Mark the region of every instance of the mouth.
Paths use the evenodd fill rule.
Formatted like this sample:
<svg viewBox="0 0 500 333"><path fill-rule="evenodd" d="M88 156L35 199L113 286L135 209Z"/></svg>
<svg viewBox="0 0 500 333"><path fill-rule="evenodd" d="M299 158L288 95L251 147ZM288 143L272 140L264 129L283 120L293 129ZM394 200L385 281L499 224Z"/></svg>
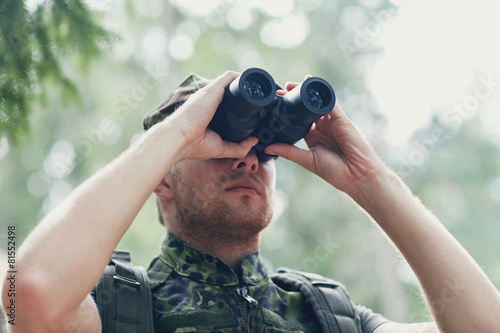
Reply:
<svg viewBox="0 0 500 333"><path fill-rule="evenodd" d="M230 186L226 188L226 191L234 193L239 193L253 195L261 195L257 185L252 182L248 181L242 181L230 185Z"/></svg>

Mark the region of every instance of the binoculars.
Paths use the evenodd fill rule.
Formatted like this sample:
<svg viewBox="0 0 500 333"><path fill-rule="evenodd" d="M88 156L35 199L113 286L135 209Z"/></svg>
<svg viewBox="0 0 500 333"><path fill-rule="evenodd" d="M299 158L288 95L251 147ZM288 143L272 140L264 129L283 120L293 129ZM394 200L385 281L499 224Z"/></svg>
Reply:
<svg viewBox="0 0 500 333"><path fill-rule="evenodd" d="M266 161L277 156L265 154L264 149L269 145L275 143L283 143L294 144L305 136L309 131L313 123L322 116L331 111L335 105L336 99L334 91L328 82L318 77L309 78L283 96L277 95L276 90L277 85L269 73L259 68L249 68L226 87L223 99L208 127L216 132L226 141L239 142L250 136L255 136L260 140L254 148L260 161Z"/></svg>

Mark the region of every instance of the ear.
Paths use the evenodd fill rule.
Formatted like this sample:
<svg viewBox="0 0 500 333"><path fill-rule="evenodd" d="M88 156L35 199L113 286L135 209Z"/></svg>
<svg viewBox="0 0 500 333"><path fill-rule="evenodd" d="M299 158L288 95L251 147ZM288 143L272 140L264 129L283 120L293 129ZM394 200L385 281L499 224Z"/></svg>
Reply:
<svg viewBox="0 0 500 333"><path fill-rule="evenodd" d="M166 177L162 178L161 182L158 184L154 191L155 194L160 198L169 200L173 198L172 188L170 182L168 175Z"/></svg>

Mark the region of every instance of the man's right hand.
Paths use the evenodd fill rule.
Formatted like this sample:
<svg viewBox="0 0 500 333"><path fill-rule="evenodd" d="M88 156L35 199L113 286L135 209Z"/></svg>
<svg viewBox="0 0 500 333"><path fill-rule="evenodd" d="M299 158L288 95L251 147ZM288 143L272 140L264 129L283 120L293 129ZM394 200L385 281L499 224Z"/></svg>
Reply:
<svg viewBox="0 0 500 333"><path fill-rule="evenodd" d="M250 137L239 143L230 142L222 140L219 135L207 127L216 111L223 97L225 88L235 79L241 74L228 70L209 84L195 93L177 110L170 116L165 119L160 126L177 134L183 146L179 147L179 160L184 159L236 158L243 158L258 141L256 137Z"/></svg>

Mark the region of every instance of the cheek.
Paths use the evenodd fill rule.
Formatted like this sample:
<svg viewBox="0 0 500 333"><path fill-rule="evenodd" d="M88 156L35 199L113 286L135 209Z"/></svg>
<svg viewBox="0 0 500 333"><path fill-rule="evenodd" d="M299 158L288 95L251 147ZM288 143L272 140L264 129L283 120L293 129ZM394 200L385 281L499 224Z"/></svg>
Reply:
<svg viewBox="0 0 500 333"><path fill-rule="evenodd" d="M264 165L264 174L266 185L271 186L274 188L276 180L276 172L275 165L273 162L272 164L266 165Z"/></svg>
<svg viewBox="0 0 500 333"><path fill-rule="evenodd" d="M207 198L211 198L217 195L218 187L217 177L218 173L215 171L216 169L210 166L203 163L192 164L188 165L182 170L182 185L189 190L189 195L194 195L200 197Z"/></svg>
<svg viewBox="0 0 500 333"><path fill-rule="evenodd" d="M272 165L265 165L262 169L261 179L264 184L266 188L267 194L269 198L273 198L275 193L275 190L276 176L274 164Z"/></svg>

